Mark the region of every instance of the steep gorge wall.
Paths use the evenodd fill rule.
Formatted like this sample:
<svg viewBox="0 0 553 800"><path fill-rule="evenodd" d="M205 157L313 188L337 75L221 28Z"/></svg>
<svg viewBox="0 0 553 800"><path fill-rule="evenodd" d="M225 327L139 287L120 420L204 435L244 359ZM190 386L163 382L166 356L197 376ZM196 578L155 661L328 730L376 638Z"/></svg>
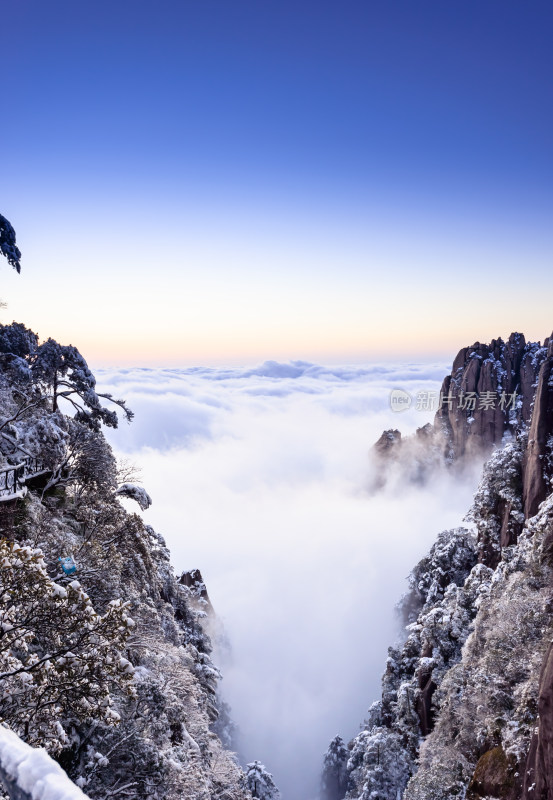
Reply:
<svg viewBox="0 0 553 800"><path fill-rule="evenodd" d="M41 479L27 480L23 491L3 493L0 505L0 547L1 551L0 600L1 721L29 745L44 747L89 798L124 797L134 800L251 800L250 781L230 750L228 711L217 695L219 673L211 660L212 645L202 623L211 604L198 570L175 578L165 542L139 515L128 512L119 501L123 490L144 508L145 491L123 481L111 448L101 433L101 423L117 427L117 415L101 405L94 378L81 354L72 346L62 346L50 339L39 345L38 336L18 323L0 327L0 469L5 477L17 468L23 455L46 468ZM60 374L82 403L74 417L62 413L57 404ZM70 556L71 572L67 574L62 564ZM113 402L125 410L124 400ZM265 774L256 766L255 776Z"/></svg>
<svg viewBox="0 0 553 800"><path fill-rule="evenodd" d="M459 408L458 404L444 404L421 438L434 456L439 449L442 466L495 451L487 462L470 516L477 534L464 529L441 533L429 556L414 569L402 608L408 624L406 640L400 649L391 649L383 681L382 699L372 706L362 732L349 743L341 768L348 800L439 800L466 796L467 800L553 800L553 652L549 643L553 635L553 497L551 493L553 429L553 339L527 344L521 334L513 334L506 343L500 340L461 349L441 389L445 397L518 395L512 407ZM413 451L395 430L384 433L377 449L379 459L410 458ZM323 795L324 800L342 800L336 796ZM334 785L327 774L326 785Z"/></svg>

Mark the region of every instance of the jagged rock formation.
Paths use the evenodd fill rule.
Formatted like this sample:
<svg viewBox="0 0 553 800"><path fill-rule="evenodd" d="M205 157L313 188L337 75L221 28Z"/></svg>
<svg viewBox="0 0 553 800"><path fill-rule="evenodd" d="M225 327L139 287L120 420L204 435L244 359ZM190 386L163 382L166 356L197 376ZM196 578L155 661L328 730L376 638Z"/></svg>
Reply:
<svg viewBox="0 0 553 800"><path fill-rule="evenodd" d="M187 588L192 602L194 603L196 609L204 612L207 614L213 613L213 607L210 600L205 583L202 577L200 569L193 569L182 573L179 579L179 584Z"/></svg>
<svg viewBox="0 0 553 800"><path fill-rule="evenodd" d="M461 465L469 459L487 457L494 447L500 445L506 435L515 436L529 425L535 396L544 406L540 419L547 417L550 399L546 397L550 371L544 376L543 391L536 391L543 364L551 364L548 339L543 343L527 343L522 333L512 333L506 342L499 337L488 344L478 343L461 349L454 360L451 373L443 380L433 424L428 424L417 430L414 437L402 437L398 430L385 431L373 448L373 453L385 468L387 464L402 461L402 476L412 480L422 480L438 465ZM535 453L529 454L529 466L535 473L529 481L534 485L539 471L536 467L551 431L540 423L535 432ZM530 489L525 505L535 509L537 500ZM537 496L543 493L543 488L538 487Z"/></svg>
<svg viewBox="0 0 553 800"><path fill-rule="evenodd" d="M449 463L497 448L488 460L469 517L476 531L461 528L440 534L428 557L422 560L411 575L409 589L400 606L406 623L406 640L400 648L391 648L382 683L382 698L372 706L362 732L348 744L346 799L355 800L444 800L458 796L471 800L553 800L553 488L553 336L544 345L526 343L521 334L513 334L505 344L502 340L461 350L442 390L457 397L473 392L479 397L493 391L497 398L517 392L517 400L508 408L459 409L442 407L425 438L434 451L438 440ZM378 448L382 458L397 457L406 441L395 431L383 435Z"/></svg>
<svg viewBox="0 0 553 800"><path fill-rule="evenodd" d="M506 343L500 338L492 341L489 345L477 343L460 351L454 360L451 374L445 378L441 389L442 403L436 414L434 428L443 431L448 447L448 456L455 460L464 456L489 452L493 446L500 443L505 432L516 429L522 423L528 423L537 373L544 348L537 343L526 343L524 335L513 332Z"/></svg>
<svg viewBox="0 0 553 800"><path fill-rule="evenodd" d="M396 429L390 429L383 432L381 436L374 446L374 450L380 455L387 456L391 450L401 444L401 432Z"/></svg>

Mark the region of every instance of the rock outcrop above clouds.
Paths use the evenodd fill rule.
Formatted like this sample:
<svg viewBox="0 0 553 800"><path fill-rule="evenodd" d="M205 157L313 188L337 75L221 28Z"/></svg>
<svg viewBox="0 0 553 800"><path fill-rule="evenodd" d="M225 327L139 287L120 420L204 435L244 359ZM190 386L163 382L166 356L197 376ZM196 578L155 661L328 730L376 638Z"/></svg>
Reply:
<svg viewBox="0 0 553 800"><path fill-rule="evenodd" d="M524 507L534 513L545 494L552 434L551 413L553 402L552 370L553 366L553 343L547 338L542 346L539 342L527 342L522 333L512 333L507 341L500 338L492 340L489 344L476 343L460 350L453 362L451 373L444 378L439 396L426 401L429 408L437 406L434 421L418 429L414 435L405 437L399 430L386 430L374 446L373 452L383 469L379 474L381 484L387 467L394 463L401 463L403 474L410 479L423 480L435 466L464 465L472 459L484 459L507 438L529 429L528 450L524 460Z"/></svg>
<svg viewBox="0 0 553 800"><path fill-rule="evenodd" d="M426 464L439 451L442 465L460 464L471 457L489 456L468 518L474 527L442 532L428 555L414 569L400 607L406 625L404 643L390 649L383 678L381 699L372 704L362 730L350 743L335 769L341 774L347 800L443 800L450 797L465 797L469 800L553 800L553 336L544 343L526 343L522 334L512 334L508 341L494 340L488 345L476 344L460 351L442 387L443 402L433 423L409 438L395 430L384 433L374 450L383 465L407 458L425 464L420 445L429 453ZM477 398L473 408L462 408L465 398Z"/></svg>
<svg viewBox="0 0 553 800"><path fill-rule="evenodd" d="M451 374L446 377L442 385L439 407L435 416L434 428L443 432L448 448L447 455L454 460L466 455L485 453L501 441L504 434L522 421L522 403L516 402L526 394L525 411L529 413L531 389L536 379L534 354L539 345L526 344L523 334L513 333L505 343L502 339L493 340L489 345L477 343L460 351L454 360ZM521 366L524 362L524 382L521 378Z"/></svg>
<svg viewBox="0 0 553 800"><path fill-rule="evenodd" d="M207 614L213 613L213 608L208 594L207 589L200 570L196 568L182 573L179 579L179 584L188 590L190 599L195 608L201 610Z"/></svg>

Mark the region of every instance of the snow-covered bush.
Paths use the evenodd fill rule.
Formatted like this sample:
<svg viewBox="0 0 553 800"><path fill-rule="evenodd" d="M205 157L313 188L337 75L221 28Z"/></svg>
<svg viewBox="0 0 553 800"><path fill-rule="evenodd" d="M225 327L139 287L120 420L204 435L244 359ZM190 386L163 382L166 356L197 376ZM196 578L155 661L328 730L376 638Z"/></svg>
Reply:
<svg viewBox="0 0 553 800"><path fill-rule="evenodd" d="M475 524L478 532L478 547L480 560L493 568L499 563L503 549L515 543L522 528L524 520L522 496L522 464L524 448L527 437L523 432L516 441L509 442L501 449L495 450L484 468L482 479L476 492L473 505L466 518Z"/></svg>
<svg viewBox="0 0 553 800"><path fill-rule="evenodd" d="M0 539L0 718L31 744L44 746L51 752L59 752L67 742L64 720L83 721L98 720L114 725L120 716L113 710L110 695L110 684L116 684L130 691L132 686L133 668L122 653L133 623L127 613L127 605L119 600L112 601L102 616L96 613L89 598L76 580L64 585L53 582L47 574L42 552Z"/></svg>

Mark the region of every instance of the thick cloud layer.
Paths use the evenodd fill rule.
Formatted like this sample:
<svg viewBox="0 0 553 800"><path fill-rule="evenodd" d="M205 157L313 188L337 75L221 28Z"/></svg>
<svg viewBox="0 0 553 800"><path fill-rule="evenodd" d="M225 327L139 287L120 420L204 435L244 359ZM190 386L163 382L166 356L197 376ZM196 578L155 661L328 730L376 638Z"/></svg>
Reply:
<svg viewBox="0 0 553 800"><path fill-rule="evenodd" d="M144 485L155 503L143 516L166 537L177 570L200 567L215 607L225 626L232 649L218 654L224 674L223 689L239 726L242 757L262 760L274 774L285 800L309 800L316 798L322 754L336 732L347 738L355 733L369 704L377 697L388 646L397 636L393 608L405 587L405 576L443 528L459 524L470 502L477 475L468 476L465 484L443 475L424 488L397 484L374 496L366 490L374 481L368 450L384 428L400 427L406 434L432 417L413 409L398 415L389 408L389 390L399 387L411 392L438 390L446 365L382 365L327 368L303 362L267 363L252 369L118 370L97 372L100 387L127 399L137 419L109 435L115 449L142 467Z"/></svg>

